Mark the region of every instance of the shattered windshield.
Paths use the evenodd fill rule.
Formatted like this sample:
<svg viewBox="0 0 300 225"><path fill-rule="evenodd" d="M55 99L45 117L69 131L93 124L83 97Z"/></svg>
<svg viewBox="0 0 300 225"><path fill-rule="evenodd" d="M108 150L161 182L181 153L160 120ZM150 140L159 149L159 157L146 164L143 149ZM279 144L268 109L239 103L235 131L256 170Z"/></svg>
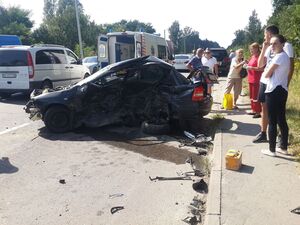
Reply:
<svg viewBox="0 0 300 225"><path fill-rule="evenodd" d="M95 73L77 83L77 85L81 86L82 85L88 83L93 80L97 79L97 78L102 76L112 67L110 66L106 66Z"/></svg>

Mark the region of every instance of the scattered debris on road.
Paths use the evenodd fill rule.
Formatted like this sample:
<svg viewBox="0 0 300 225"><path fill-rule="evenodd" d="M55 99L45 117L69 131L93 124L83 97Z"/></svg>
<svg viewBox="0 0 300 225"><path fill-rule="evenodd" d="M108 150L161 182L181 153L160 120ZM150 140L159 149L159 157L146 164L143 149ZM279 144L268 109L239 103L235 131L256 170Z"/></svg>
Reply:
<svg viewBox="0 0 300 225"><path fill-rule="evenodd" d="M300 216L300 206L296 208L290 211L293 213L298 214L299 214Z"/></svg>
<svg viewBox="0 0 300 225"><path fill-rule="evenodd" d="M192 184L194 185L192 185L194 190L201 193L207 193L208 191L208 186L206 182L202 179L199 181Z"/></svg>
<svg viewBox="0 0 300 225"><path fill-rule="evenodd" d="M113 214L119 211L124 209L124 207L122 206L115 206L117 207L112 207L110 211L111 213L112 214Z"/></svg>
<svg viewBox="0 0 300 225"><path fill-rule="evenodd" d="M191 217L189 216L184 219L182 221L189 224L194 225L198 225L196 224L201 223L201 217L199 216L195 216Z"/></svg>
<svg viewBox="0 0 300 225"><path fill-rule="evenodd" d="M125 195L121 193L117 193L115 194L110 194L109 197L111 199L118 197L121 197Z"/></svg>
<svg viewBox="0 0 300 225"><path fill-rule="evenodd" d="M171 177L163 177L157 176L153 178L150 176L149 177L150 181L154 181L158 180L162 181L169 180L191 180L193 179L189 176L185 176Z"/></svg>
<svg viewBox="0 0 300 225"><path fill-rule="evenodd" d="M66 183L65 179L61 179L60 178L59 183L63 184L67 184Z"/></svg>

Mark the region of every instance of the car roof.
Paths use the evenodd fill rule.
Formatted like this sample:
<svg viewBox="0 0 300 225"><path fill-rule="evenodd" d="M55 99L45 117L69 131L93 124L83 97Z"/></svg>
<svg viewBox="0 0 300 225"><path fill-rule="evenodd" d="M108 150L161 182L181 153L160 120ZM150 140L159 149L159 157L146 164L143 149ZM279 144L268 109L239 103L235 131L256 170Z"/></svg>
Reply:
<svg viewBox="0 0 300 225"><path fill-rule="evenodd" d="M225 48L208 48L211 50L216 50L214 51L219 50L225 51L223 50L227 51L226 50Z"/></svg>
<svg viewBox="0 0 300 225"><path fill-rule="evenodd" d="M85 79L77 83L77 85L81 85L85 83L89 82L95 79L98 79L98 77L103 75L104 74L108 71L116 71L128 68L132 66L141 66L147 64L159 64L169 69L171 69L174 67L173 66L160 59L153 56L151 56L147 55L149 56L144 56L142 57L130 59L119 62L112 64L109 65ZM102 71L102 70L106 71L101 74L97 74Z"/></svg>
<svg viewBox="0 0 300 225"><path fill-rule="evenodd" d="M30 45L32 46L24 45L12 45L2 46L1 45L0 50L2 49L9 50L7 49L16 50L22 50L39 49L67 49L67 48L61 45L55 45L49 44L41 45L37 44L39 45Z"/></svg>
<svg viewBox="0 0 300 225"><path fill-rule="evenodd" d="M163 65L167 67L173 68L173 66L158 58L153 56L149 56L149 55L147 56L136 58L126 60L110 65L111 66L110 68L111 70L116 69L123 68L136 64L142 65L148 63L155 63Z"/></svg>

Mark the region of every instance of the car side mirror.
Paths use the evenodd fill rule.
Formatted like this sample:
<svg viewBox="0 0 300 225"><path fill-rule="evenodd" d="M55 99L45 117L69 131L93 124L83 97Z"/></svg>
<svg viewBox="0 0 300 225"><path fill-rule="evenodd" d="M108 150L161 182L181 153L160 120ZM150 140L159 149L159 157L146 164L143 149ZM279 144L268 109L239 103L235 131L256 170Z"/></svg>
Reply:
<svg viewBox="0 0 300 225"><path fill-rule="evenodd" d="M78 59L77 62L78 65L82 65L82 59Z"/></svg>

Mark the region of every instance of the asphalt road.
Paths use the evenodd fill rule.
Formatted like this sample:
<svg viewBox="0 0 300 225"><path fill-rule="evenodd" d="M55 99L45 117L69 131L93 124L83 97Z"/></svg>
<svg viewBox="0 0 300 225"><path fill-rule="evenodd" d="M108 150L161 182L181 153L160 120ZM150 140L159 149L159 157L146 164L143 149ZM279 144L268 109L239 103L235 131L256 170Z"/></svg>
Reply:
<svg viewBox="0 0 300 225"><path fill-rule="evenodd" d="M181 220L193 216L190 204L195 197L205 199L205 195L195 191L192 187L193 183L199 181L200 177L192 177L193 180L165 181L150 181L149 177L163 176L172 177L191 170L191 166L184 161L189 157L193 157L197 168L205 171L208 166L206 157L199 156L195 147L179 147L180 136L176 133L172 136L165 136L155 137L142 134L138 128L129 128L114 126L96 129L83 129L63 134L51 134L44 126L42 121L30 121L23 108L28 99L23 96L13 96L11 99L0 99L0 140L1 144L0 159L0 225L61 224L61 225L104 224L187 224ZM125 208L113 214L110 209L120 205Z"/></svg>

